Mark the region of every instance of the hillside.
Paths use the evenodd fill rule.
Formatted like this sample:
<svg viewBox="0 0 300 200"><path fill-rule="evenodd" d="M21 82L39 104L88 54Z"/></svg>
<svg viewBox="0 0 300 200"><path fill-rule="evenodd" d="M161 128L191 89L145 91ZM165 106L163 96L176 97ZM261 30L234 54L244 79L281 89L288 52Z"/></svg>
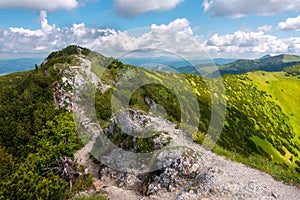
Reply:
<svg viewBox="0 0 300 200"><path fill-rule="evenodd" d="M149 59L128 59L124 58L123 60L146 68L153 69L158 71L167 72L175 72L189 74L199 75L207 77L218 77L221 73L221 75L232 74L242 74L248 72L262 70L262 71L273 72L283 71L287 67L293 66L299 64L300 64L300 56L294 55L284 54L279 55L275 56L266 55L258 59L224 59L202 60L201 62L196 60L184 61L179 60L177 61L167 62L166 60L160 61L159 59L155 61L155 58ZM145 64L140 64L144 62Z"/></svg>
<svg viewBox="0 0 300 200"><path fill-rule="evenodd" d="M66 65L76 64L75 58L72 54L72 47L60 52L60 58L51 58L53 54L48 57L49 62L45 62L33 70L24 72L5 75L0 77L0 144L1 158L0 175L1 179L0 184L0 199L60 199L65 198L69 180L67 176L60 171L55 171L47 170L47 167L55 167L59 168L59 159L64 160L64 156L72 156L74 152L82 147L75 131L75 127L72 114L63 109L55 106L55 102L53 89L55 84L62 84L62 71ZM69 162L70 169L73 168Z"/></svg>
<svg viewBox="0 0 300 200"><path fill-rule="evenodd" d="M239 74L247 72L260 70L265 71L272 72L281 71L286 67L294 65L300 63L300 57L295 55L282 54L282 55L275 56L271 57L267 57L263 59L253 60L249 60L241 59L234 62L223 65L219 68L221 74Z"/></svg>
<svg viewBox="0 0 300 200"><path fill-rule="evenodd" d="M259 89L266 92L269 96L268 100L275 102L281 107L283 112L288 116L291 124L294 130L295 134L294 142L299 142L298 138L300 137L300 127L299 120L300 114L299 116L300 110L299 102L300 96L300 80L297 75L291 76L286 72L272 72L274 73L267 72L263 72L260 71L256 72L248 73L247 75L254 83ZM286 151L285 159L287 159L291 156L290 152Z"/></svg>
<svg viewBox="0 0 300 200"><path fill-rule="evenodd" d="M288 72L270 73L257 72L239 75L227 75L222 78L204 78L196 75L160 72L133 66L74 45L49 55L41 65L30 71L5 75L0 77L0 138L1 166L0 199L66 199L85 195L78 191L87 190L88 196L95 193L105 200L107 192L113 200L113 195L128 195L135 198L154 199L244 198L293 199L300 197L299 189L275 181L271 176L238 163L220 157L204 148L212 148L216 141L213 152L269 173L277 179L294 184L300 184L300 141L297 120L299 113L298 95L299 79L295 76L287 75L296 73L294 68L288 68ZM297 57L265 58L278 63L297 62ZM283 80L287 88L278 87ZM68 161L67 166L63 163Z"/></svg>

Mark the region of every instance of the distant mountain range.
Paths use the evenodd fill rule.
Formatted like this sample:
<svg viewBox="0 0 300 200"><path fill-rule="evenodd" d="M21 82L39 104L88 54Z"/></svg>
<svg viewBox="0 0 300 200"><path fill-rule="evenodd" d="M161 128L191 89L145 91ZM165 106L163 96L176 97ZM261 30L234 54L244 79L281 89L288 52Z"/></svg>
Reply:
<svg viewBox="0 0 300 200"><path fill-rule="evenodd" d="M281 71L285 68L289 66L294 66L292 65L300 64L300 56L294 55L284 54L280 54L282 55L273 56L267 55L259 59L253 60L244 59L240 59L230 63L220 66L219 69L220 74L224 75L225 74L239 74L247 72L260 70L270 72Z"/></svg>
<svg viewBox="0 0 300 200"><path fill-rule="evenodd" d="M300 64L300 56L294 55L284 54L273 56L268 54L258 59L228 59L224 58L206 59L192 59L188 60L176 58L164 57L134 58L119 58L119 60L125 63L131 64L135 66L140 66L154 70L159 71L177 72L180 73L200 75L206 76L213 77L220 75L229 74L239 74L247 72L260 70L272 72L275 71L280 71L289 66ZM23 71L33 69L35 64L39 65L43 60L40 58L23 58L19 59L12 59L0 60L0 75L6 74L14 72Z"/></svg>
<svg viewBox="0 0 300 200"><path fill-rule="evenodd" d="M39 65L44 60L40 58L20 58L18 59L6 59L0 60L0 75L2 75L15 72L25 71L27 70L34 69L35 64Z"/></svg>
<svg viewBox="0 0 300 200"><path fill-rule="evenodd" d="M197 70L195 70L193 66L198 66L199 69L205 66L211 66L227 64L235 61L238 59L228 59L224 58L208 59L203 60L199 59L192 59L188 60L175 58L165 57L151 57L149 58L119 58L119 60L125 63L131 64L135 66L140 66L148 68L159 71L167 71L185 73L191 73L195 74ZM40 65L43 60L42 58L21 58L17 59L8 59L0 60L0 75L8 74L14 72L26 71L27 70L34 69L34 65L36 64Z"/></svg>
<svg viewBox="0 0 300 200"><path fill-rule="evenodd" d="M179 68L188 66L193 65L199 65L208 64L221 65L236 61L237 59L216 58L214 59L189 59L181 58L183 59L176 58L164 57L160 57L140 58L135 58L131 57L129 58L119 58L122 62L130 64L137 66L147 66L150 68L154 68L150 66L154 66L152 65L160 66L164 65L169 66L171 66L175 68Z"/></svg>
<svg viewBox="0 0 300 200"><path fill-rule="evenodd" d="M258 59L258 60L262 60L273 57L269 54L268 54L266 55L265 55Z"/></svg>
<svg viewBox="0 0 300 200"><path fill-rule="evenodd" d="M294 55L284 54L273 56L268 54L258 59L228 59L220 58L209 60L200 60L195 59L189 60L182 60L163 57L155 58L129 58L121 59L123 62L152 69L152 70L168 72L176 72L180 73L200 75L204 76L213 77L220 75L229 74L239 74L248 72L253 71L261 70L270 72L281 71L285 68L293 65L300 64L300 56Z"/></svg>

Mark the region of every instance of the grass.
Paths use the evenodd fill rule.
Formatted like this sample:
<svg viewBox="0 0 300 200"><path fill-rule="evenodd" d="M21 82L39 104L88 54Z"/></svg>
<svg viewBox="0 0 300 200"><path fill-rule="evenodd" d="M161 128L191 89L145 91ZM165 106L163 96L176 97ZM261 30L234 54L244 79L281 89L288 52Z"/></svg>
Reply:
<svg viewBox="0 0 300 200"><path fill-rule="evenodd" d="M97 62L92 62L92 66L91 71L96 74L100 77L101 77L106 69L106 68L102 66Z"/></svg>
<svg viewBox="0 0 300 200"><path fill-rule="evenodd" d="M259 71L255 72L247 73L247 76L252 80L259 90L265 91L269 95L269 99L277 104L281 107L283 112L287 115L295 133L295 137L291 141L299 143L300 141L300 125L299 121L300 117L300 102L299 104L300 96L300 79L295 76L286 76L284 72L268 72ZM271 146L263 144L254 138L256 144L264 150L269 153L271 150ZM285 159L285 163L290 163L289 158L291 154L287 149L284 149L286 154L283 158ZM295 149L299 156L300 155L299 151ZM297 166L293 161L292 166ZM273 156L277 154L275 151L273 154Z"/></svg>
<svg viewBox="0 0 300 200"><path fill-rule="evenodd" d="M213 147L213 152L219 155L224 156L229 159L238 162L242 163L249 166L260 170L269 174L278 180L281 180L287 183L293 184L300 188L300 174L290 169L287 165L281 164L276 163L267 159L266 158L259 155L252 155L248 157L245 157L235 152L229 151L223 148L218 145L215 145L214 149Z"/></svg>
<svg viewBox="0 0 300 200"><path fill-rule="evenodd" d="M248 76L254 83L259 89L265 91L272 96L270 99L279 105L282 109L285 114L289 116L290 122L293 127L297 137L300 137L300 125L299 121L300 117L300 105L299 101L300 97L300 80L296 77L291 76L287 77L284 72L266 72L259 71L255 72L248 73Z"/></svg>
<svg viewBox="0 0 300 200"><path fill-rule="evenodd" d="M220 138L218 144L223 146L216 146L214 150L217 154L224 155L234 160L269 173L278 179L284 180L288 182L300 183L299 174L294 171L295 160L299 160L299 152L292 157L291 153L286 149L289 148L293 151L296 144L290 144L294 131L291 131L289 119L285 116L295 117L293 122L291 119L291 126L296 130L298 125L296 119L300 118L300 112L298 109L298 101L300 98L296 91L300 91L299 80L291 77L285 77L284 73L253 72L247 75L254 83L243 75L239 76L229 76L224 77L224 82L227 87L227 95L228 105L226 123L223 134ZM156 84L149 84L136 90L130 100L130 106L148 111L149 109L145 102L145 97L149 97L158 104L165 108L169 116L174 118L173 122L180 122L181 117L178 102L173 100L177 96L164 87ZM204 135L200 132L205 132L210 118L210 98L207 83L198 76L186 75L186 79L190 82L197 96L199 105L201 111L201 115L199 132L193 131L192 138L200 143L204 140ZM182 96L188 101L190 87L182 84L180 77L181 75L169 73L160 73L156 72L150 73L150 70L135 69L144 74L145 79L159 82L163 81L167 87L175 78L179 84L174 83L172 89L182 91ZM107 79L117 77L118 71L116 67L112 66L106 75ZM143 140L140 144L141 149L148 151L148 145L144 145ZM194 113L193 108L187 107L187 113ZM127 79L135 81L134 77L128 76ZM296 137L293 139L297 142L300 140ZM257 150L256 146L261 148L263 151ZM297 135L298 137L300 128L298 127ZM93 68L101 67L94 65ZM267 95L261 91L266 91ZM256 137L250 137L254 134ZM267 140L261 139L262 138L267 138ZM293 113L289 113L292 109Z"/></svg>
<svg viewBox="0 0 300 200"><path fill-rule="evenodd" d="M260 147L267 153L270 155L272 155L272 161L275 162L281 163L281 162L285 163L289 165L293 165L292 164L289 160L289 159L284 156L281 155L280 152L277 151L277 149L273 147L271 143L270 143L266 140L262 139L257 136L252 136L250 139L255 142L256 145ZM295 164L294 167L296 166Z"/></svg>
<svg viewBox="0 0 300 200"><path fill-rule="evenodd" d="M285 62L296 62L300 61L299 57L298 56L290 55L284 55L284 57L282 61Z"/></svg>
<svg viewBox="0 0 300 200"><path fill-rule="evenodd" d="M80 191L84 190L92 186L93 180L93 176L90 174L86 175L88 176L80 176L78 180L76 180L75 184L73 186L70 191L67 192L67 197L70 197L74 195Z"/></svg>
<svg viewBox="0 0 300 200"><path fill-rule="evenodd" d="M300 188L300 174L288 166L292 163L283 156L267 141L260 138L256 136L252 136L250 139L254 141L256 145L260 147L270 155L274 155L273 156L272 160L267 159L267 158L257 154L253 154L247 157L239 154L239 153L227 150L219 145L217 143L212 150L215 153L233 161L239 162L267 173L274 177L275 179L286 182L286 183L293 184ZM205 138L204 134L196 130L192 135L193 140L198 144L202 144Z"/></svg>

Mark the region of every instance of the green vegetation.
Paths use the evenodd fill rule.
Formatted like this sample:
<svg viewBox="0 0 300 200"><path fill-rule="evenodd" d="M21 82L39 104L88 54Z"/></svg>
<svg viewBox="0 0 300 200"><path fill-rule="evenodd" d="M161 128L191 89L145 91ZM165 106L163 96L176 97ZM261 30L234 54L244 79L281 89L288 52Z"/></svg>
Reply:
<svg viewBox="0 0 300 200"><path fill-rule="evenodd" d="M300 63L300 58L299 56L291 55L277 55L279 56L268 57L264 59L254 60L249 60L241 59L231 63L224 65L220 66L220 70L219 68L221 74L239 74L252 71L260 70L272 72L278 71L282 71L284 68L295 65Z"/></svg>
<svg viewBox="0 0 300 200"><path fill-rule="evenodd" d="M292 66L291 66L284 69L283 71L284 71L286 76L298 76L296 77L300 78L300 64Z"/></svg>
<svg viewBox="0 0 300 200"><path fill-rule="evenodd" d="M129 102L129 107L141 109L146 112L150 111L150 106L146 99L151 100L164 109L163 115L179 127L184 128L190 123L197 121L197 109L201 110L200 115L198 130L191 135L198 144L203 142L210 122L212 101L227 100L226 117L223 130L213 150L217 153L267 172L276 178L287 182L300 183L300 126L297 119L300 119L300 109L299 105L300 93L299 64L290 66L292 62L298 62L297 57L289 56L267 58L262 60L266 66L271 61L282 68L288 66L283 72L256 72L239 75L227 75L223 77L226 90L226 95L211 94L207 85L214 85L215 79L205 79L199 76L157 72L124 64L117 60L111 58L107 58L83 48L72 45L61 51L51 53L43 64L30 71L0 76L0 199L59 199L70 198L78 191L89 187L92 180L90 176L81 177L74 183L71 192L67 181L52 172L44 173L44 169L49 166L58 158L62 156L71 156L82 146L76 134L72 114L63 109L54 108L53 91L52 86L61 80L65 68L79 63L77 57L79 53L93 61L92 71L99 75L104 82L112 87L103 94L98 90L95 99L96 113L102 128L107 128L112 114L111 105L111 98L113 94L121 102ZM110 136L111 141L124 149L131 149L133 145L133 137L124 134L116 127L117 132L114 136ZM135 140L136 152L150 152L154 150L153 139L157 134L151 138ZM195 95L198 102L199 108L192 107L188 102L192 100L191 95ZM95 195L86 199L108 199L104 196ZM127 89L142 85L131 93ZM253 63L249 62L246 66L250 68ZM121 80L128 80L117 85ZM217 110L217 114L222 115L221 111Z"/></svg>
<svg viewBox="0 0 300 200"><path fill-rule="evenodd" d="M0 77L0 146L1 158L0 172L1 176L0 185L0 199L64 199L69 186L68 182L52 172L44 173L44 169L52 164L54 160L62 156L68 156L72 157L75 150L80 149L81 144L76 134L75 126L72 114L62 109L55 109L54 104L52 87L53 83L61 80L61 69L69 64L75 62L72 52L75 48L71 46L63 51L57 53L53 53L47 58L48 62L44 63L40 66L37 66L35 70L19 73L14 73ZM59 67L53 67L59 63Z"/></svg>
<svg viewBox="0 0 300 200"><path fill-rule="evenodd" d="M298 134L296 122L291 119L291 113L287 113L278 101L274 101L276 96L258 85L254 82L249 74L242 75L227 75L223 77L226 90L226 96L220 96L216 95L216 99L222 99L227 101L226 116L223 130L217 142L216 152L223 151L230 152L234 155L232 159L248 164L254 162L250 165L272 174L275 178L300 183L299 169L296 163L299 161L299 138L295 136ZM195 141L202 144L210 122L211 112L211 93L206 86L209 84L214 85L214 79L205 79L200 76L158 72L140 68L133 69L143 75L146 83L148 78L155 81L160 84L145 84L137 89L131 96L129 103L131 107L140 109L148 112L150 108L146 100L147 98L152 100L165 109L168 119L179 125L181 123L184 116L182 116L178 94L182 94L184 101L188 101L190 96L188 90L192 89L196 95L201 113L200 117L199 130L192 135ZM287 106L289 111L294 110L293 114L296 120L299 113L297 101L299 99L296 93L300 88L299 80L294 77L293 80L297 80L296 85L290 85L288 92L292 91L289 96L282 97ZM118 77L113 81L117 82L123 77L120 73L121 68L126 72L126 69L131 69L120 63L117 63L123 67L109 68L104 73L107 79ZM122 134L117 134L114 141L122 147L126 149L128 147L130 139ZM143 141L140 145L140 151L145 152L151 151L151 143ZM109 104L100 106L104 107L104 113L107 113L107 119L111 113ZM269 79L263 79L259 81L265 85L271 85L274 83ZM107 98L113 93L109 90L105 95L99 94L100 98ZM191 120L193 117L193 108L187 108ZM188 81L190 88L186 86L183 81L182 77ZM171 90L167 87L171 81L174 86ZM274 91L278 91L278 86L270 86ZM103 113L100 108L97 112L99 116ZM115 75L109 75L112 68ZM264 72L262 76L266 77L268 73ZM129 86L131 81L126 82ZM285 81L281 86L286 85ZM136 83L134 78L132 82ZM174 83L176 79L178 84ZM261 79L258 75L257 79ZM124 92L126 92L124 85Z"/></svg>
<svg viewBox="0 0 300 200"><path fill-rule="evenodd" d="M213 150L216 154L224 156L229 159L242 163L254 168L260 169L260 170L268 173L278 180L282 180L288 183L293 183L299 186L299 175L292 169L287 165L274 162L271 161L265 157L258 154L253 154L248 157L245 157L236 152L229 151L218 145L216 145Z"/></svg>
<svg viewBox="0 0 300 200"><path fill-rule="evenodd" d="M300 130L300 126L299 122L300 116L300 108L299 104L300 94L300 80L295 76L286 76L284 72L276 72L271 73L265 72L255 72L251 73L248 73L248 76L259 89L266 92L269 96L268 99L274 102L280 106L282 110L288 117L291 124L296 135L295 134L294 142L299 142ZM298 146L300 145L295 145Z"/></svg>
<svg viewBox="0 0 300 200"><path fill-rule="evenodd" d="M72 187L71 190L67 191L67 196L70 197L74 196L74 195L80 191L87 189L91 187L93 182L93 176L90 174L86 175L88 176L80 176L79 178Z"/></svg>

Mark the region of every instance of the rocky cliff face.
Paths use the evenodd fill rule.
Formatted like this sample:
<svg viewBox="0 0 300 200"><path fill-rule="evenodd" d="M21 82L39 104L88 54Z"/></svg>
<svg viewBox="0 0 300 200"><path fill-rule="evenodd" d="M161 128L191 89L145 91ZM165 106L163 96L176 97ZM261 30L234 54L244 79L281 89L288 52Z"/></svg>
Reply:
<svg viewBox="0 0 300 200"><path fill-rule="evenodd" d="M193 141L189 133L182 129L177 129L176 125L153 112L147 113L137 110L131 109L127 109L116 115L111 118L109 127L102 132L98 132L100 129L92 125L86 107L79 107L80 95L74 96L74 92L68 88L77 84L78 87L86 87L83 76L90 76L93 84L104 93L109 87L91 71L91 61L84 57L80 57L81 62L80 66L74 66L66 70L66 74L71 74L73 78L68 78L69 76L63 76L61 82L54 85L56 105L75 109L82 124L86 128L95 132L90 141L86 143L86 146L75 154L75 158L79 164L86 166L87 170L94 175L94 189L79 193L78 196L87 196L98 191L104 191L108 193L111 199L182 199L300 199L300 190L295 187L286 185L273 179L270 175L248 167L240 163L233 162L204 149ZM110 167L107 163L111 163L116 162L116 155L112 153L106 155L106 164L96 162L88 156L92 149L99 134L105 134L108 138L112 138L118 134L124 134L128 143L126 151L135 153L141 150L138 136L144 135L157 155L153 163L155 171L147 172L140 172L132 170L125 171ZM153 103L150 98L146 100L153 110L163 114L163 110ZM127 159L120 158L117 162L123 166L126 166ZM125 140L115 143L116 146L121 147ZM130 132L134 132L135 135L127 136L125 135ZM75 102L73 98L79 98ZM149 132L152 136L148 137Z"/></svg>

